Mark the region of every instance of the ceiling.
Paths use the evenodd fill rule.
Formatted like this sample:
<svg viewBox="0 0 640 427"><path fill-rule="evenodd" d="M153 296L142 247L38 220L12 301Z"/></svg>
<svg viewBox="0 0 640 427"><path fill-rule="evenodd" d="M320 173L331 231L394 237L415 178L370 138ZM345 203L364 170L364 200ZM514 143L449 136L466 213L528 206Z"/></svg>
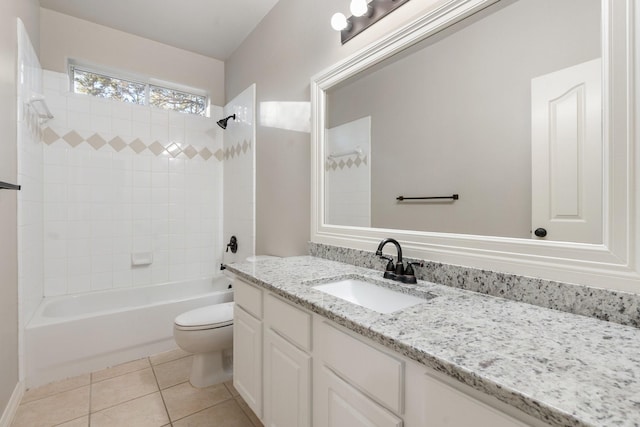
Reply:
<svg viewBox="0 0 640 427"><path fill-rule="evenodd" d="M279 0L112 0L39 0L42 7L169 45L225 61Z"/></svg>

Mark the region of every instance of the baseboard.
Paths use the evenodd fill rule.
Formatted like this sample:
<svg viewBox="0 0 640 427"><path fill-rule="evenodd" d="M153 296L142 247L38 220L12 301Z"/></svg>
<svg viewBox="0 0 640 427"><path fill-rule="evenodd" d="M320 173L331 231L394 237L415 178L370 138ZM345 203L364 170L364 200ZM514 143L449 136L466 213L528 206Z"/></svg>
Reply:
<svg viewBox="0 0 640 427"><path fill-rule="evenodd" d="M10 427L21 401L24 394L24 382L18 382L15 387L11 397L0 419L0 427Z"/></svg>

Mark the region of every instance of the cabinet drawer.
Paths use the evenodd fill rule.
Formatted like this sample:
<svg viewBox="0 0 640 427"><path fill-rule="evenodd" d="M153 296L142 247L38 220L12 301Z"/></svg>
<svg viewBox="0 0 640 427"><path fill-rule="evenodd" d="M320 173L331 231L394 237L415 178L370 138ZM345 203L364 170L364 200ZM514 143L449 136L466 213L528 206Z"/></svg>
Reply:
<svg viewBox="0 0 640 427"><path fill-rule="evenodd" d="M264 309L265 313L265 323L274 330L284 336L303 349L309 351L311 350L311 315L286 302L285 302L271 294L268 294L265 299L265 305Z"/></svg>
<svg viewBox="0 0 640 427"><path fill-rule="evenodd" d="M235 303L251 314L260 319L262 318L262 290L241 280L236 278L233 283L234 295L234 299Z"/></svg>
<svg viewBox="0 0 640 427"><path fill-rule="evenodd" d="M507 414L480 401L471 396L456 389L427 373L426 378L426 392L424 402L424 410L430 422L435 427L458 426L476 426L481 427L485 426L496 427L527 427L527 424L513 418Z"/></svg>
<svg viewBox="0 0 640 427"><path fill-rule="evenodd" d="M404 362L338 330L326 323L322 322L319 333L319 344L318 349L321 354L324 364L387 408L398 414L403 413L404 397Z"/></svg>

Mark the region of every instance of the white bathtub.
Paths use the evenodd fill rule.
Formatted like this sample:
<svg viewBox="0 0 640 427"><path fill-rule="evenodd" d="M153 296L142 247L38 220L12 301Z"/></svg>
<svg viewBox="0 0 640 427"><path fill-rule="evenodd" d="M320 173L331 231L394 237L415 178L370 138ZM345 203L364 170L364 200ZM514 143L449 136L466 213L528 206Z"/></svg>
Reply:
<svg viewBox="0 0 640 427"><path fill-rule="evenodd" d="M176 348L173 338L173 319L179 314L192 309L233 300L233 291L229 288L232 280L223 276L219 277L133 288L125 288L66 296L45 298L26 327L25 335L26 353L26 386L33 387L65 378L101 369L121 363Z"/></svg>

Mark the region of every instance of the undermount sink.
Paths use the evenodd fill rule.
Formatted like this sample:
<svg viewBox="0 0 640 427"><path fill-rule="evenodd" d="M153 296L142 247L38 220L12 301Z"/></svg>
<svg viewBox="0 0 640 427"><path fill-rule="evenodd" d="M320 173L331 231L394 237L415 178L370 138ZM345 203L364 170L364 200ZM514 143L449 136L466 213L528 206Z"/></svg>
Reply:
<svg viewBox="0 0 640 427"><path fill-rule="evenodd" d="M423 298L396 291L360 279L346 278L314 286L312 287L315 289L333 296L384 314L388 314L400 310L419 304L423 303L436 296L428 293Z"/></svg>

